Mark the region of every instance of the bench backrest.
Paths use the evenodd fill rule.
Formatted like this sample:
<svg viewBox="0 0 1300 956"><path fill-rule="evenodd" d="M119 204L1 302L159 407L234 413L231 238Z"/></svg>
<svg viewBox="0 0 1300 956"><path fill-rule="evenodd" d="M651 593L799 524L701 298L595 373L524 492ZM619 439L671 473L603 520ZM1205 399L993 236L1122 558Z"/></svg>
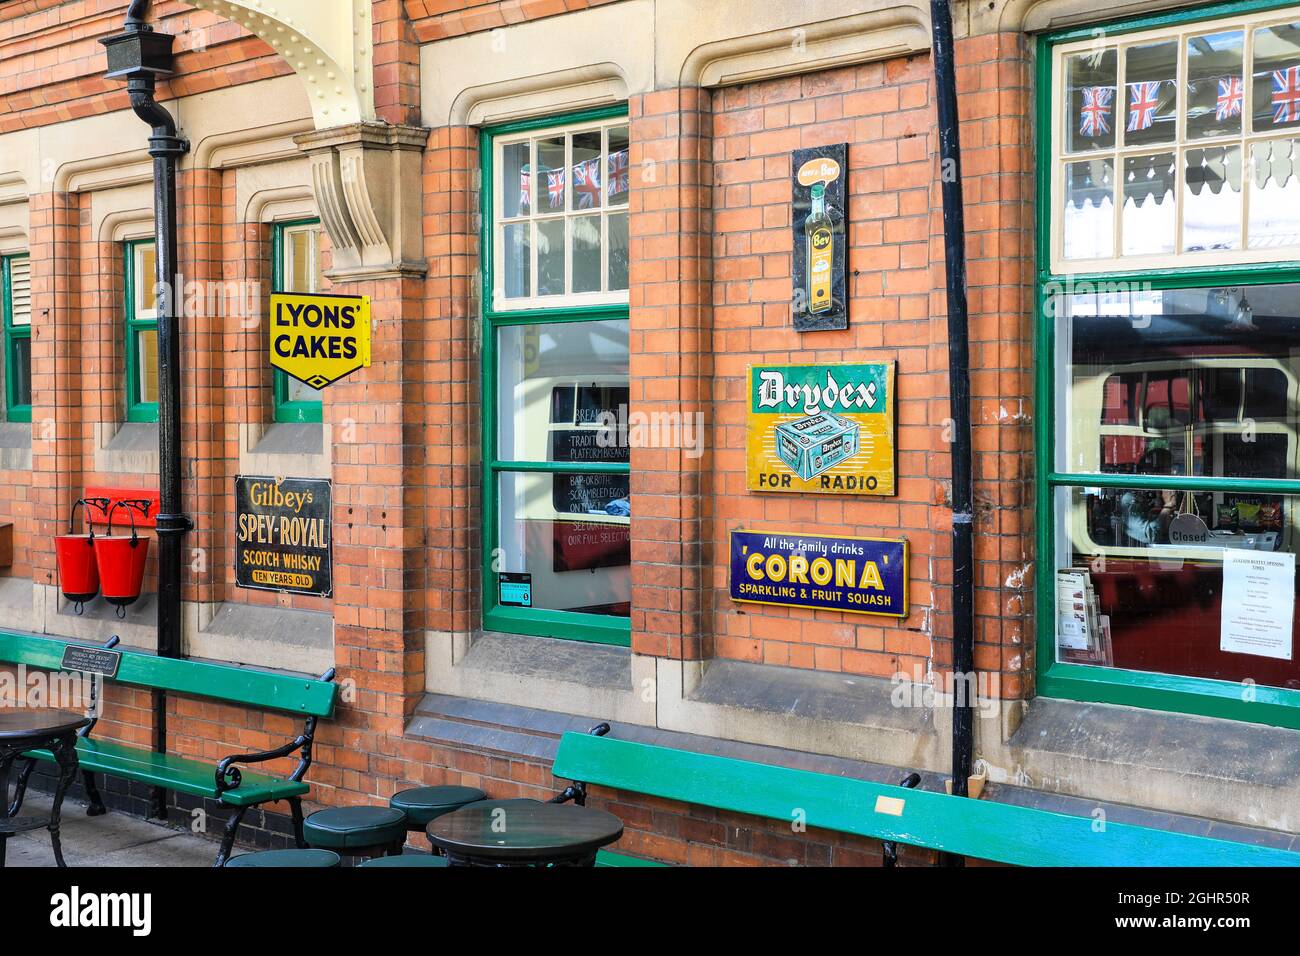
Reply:
<svg viewBox="0 0 1300 956"><path fill-rule="evenodd" d="M1300 853L1114 822L1096 828L1094 819L984 800L976 800L849 778L572 732L563 734L553 769L557 777L791 823L802 816L808 826L907 844L987 860L1026 866L1300 866Z"/></svg>
<svg viewBox="0 0 1300 956"><path fill-rule="evenodd" d="M117 673L110 682L162 690L306 716L328 717L333 714L338 688L334 682L273 673L239 666L161 657L118 647L121 657ZM55 638L0 632L0 662L54 671L59 670L66 646L95 646Z"/></svg>

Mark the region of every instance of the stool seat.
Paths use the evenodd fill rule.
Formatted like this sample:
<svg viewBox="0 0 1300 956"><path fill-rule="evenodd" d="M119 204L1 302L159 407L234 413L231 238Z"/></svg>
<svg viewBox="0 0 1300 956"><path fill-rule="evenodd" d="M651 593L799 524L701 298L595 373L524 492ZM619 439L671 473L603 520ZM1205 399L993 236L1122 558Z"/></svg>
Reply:
<svg viewBox="0 0 1300 956"><path fill-rule="evenodd" d="M446 857L427 854L413 853L407 853L399 856L392 856L369 859L359 864L359 867L409 868L444 868L449 865Z"/></svg>
<svg viewBox="0 0 1300 956"><path fill-rule="evenodd" d="M331 850L321 849L285 849L248 853L231 858L224 866L229 867L271 867L294 868L325 868L338 867L341 861L339 855Z"/></svg>
<svg viewBox="0 0 1300 956"><path fill-rule="evenodd" d="M403 812L387 807L354 806L329 808L315 812L306 818L303 828L304 837L312 846L346 851L360 849L396 845L404 841L406 832L406 820Z"/></svg>
<svg viewBox="0 0 1300 956"><path fill-rule="evenodd" d="M463 786L445 785L421 787L404 790L394 794L390 801L390 807L404 812L409 830L423 830L431 820L468 804L486 799L486 794L478 788Z"/></svg>

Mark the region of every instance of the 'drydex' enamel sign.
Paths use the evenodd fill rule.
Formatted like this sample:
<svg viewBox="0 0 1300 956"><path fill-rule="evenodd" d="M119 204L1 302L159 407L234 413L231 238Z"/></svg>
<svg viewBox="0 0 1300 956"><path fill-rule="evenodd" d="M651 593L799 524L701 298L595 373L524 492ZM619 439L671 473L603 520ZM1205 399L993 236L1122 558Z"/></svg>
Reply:
<svg viewBox="0 0 1300 956"><path fill-rule="evenodd" d="M752 366L749 372L747 431L747 488L754 491L862 495L895 495L895 367L893 362L851 365Z"/></svg>
<svg viewBox="0 0 1300 956"><path fill-rule="evenodd" d="M320 389L363 367L370 366L370 302L368 297L313 294L273 293L270 298L269 339L271 365L314 388Z"/></svg>

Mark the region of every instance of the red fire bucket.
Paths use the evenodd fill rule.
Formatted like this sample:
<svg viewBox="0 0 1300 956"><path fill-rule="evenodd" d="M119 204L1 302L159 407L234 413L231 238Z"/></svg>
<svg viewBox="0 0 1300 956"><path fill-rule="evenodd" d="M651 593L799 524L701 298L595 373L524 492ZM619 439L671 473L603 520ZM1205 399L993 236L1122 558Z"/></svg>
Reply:
<svg viewBox="0 0 1300 956"><path fill-rule="evenodd" d="M81 615L82 605L94 600L99 591L99 566L95 562L95 519L90 516L90 507L84 498L78 498L73 504L72 514L68 514L68 534L55 536L55 556L59 561L59 589ZM91 531L82 536L77 534L77 505L86 509L86 521Z"/></svg>
<svg viewBox="0 0 1300 956"><path fill-rule="evenodd" d="M150 539L138 537L133 514L129 505L119 502L109 510L107 534L94 538L94 549L103 595L106 601L117 606L119 617L124 614L124 608L138 599L141 592ZM131 519L131 536L112 535L112 513L119 507L126 506Z"/></svg>
<svg viewBox="0 0 1300 956"><path fill-rule="evenodd" d="M99 576L94 550L95 537L93 523L85 499L78 499L73 505L70 515L68 534L56 536L55 541L58 575L60 589L65 598L74 604L76 611L80 613L82 605L96 597L99 591ZM89 531L85 534L75 533L75 513L79 505L86 509Z"/></svg>

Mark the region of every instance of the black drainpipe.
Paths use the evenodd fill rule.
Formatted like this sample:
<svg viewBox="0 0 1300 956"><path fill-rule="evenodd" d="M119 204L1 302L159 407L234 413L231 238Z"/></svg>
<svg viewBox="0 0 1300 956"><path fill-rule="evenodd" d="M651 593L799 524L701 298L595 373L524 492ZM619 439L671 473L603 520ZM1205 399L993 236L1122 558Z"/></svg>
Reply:
<svg viewBox="0 0 1300 956"><path fill-rule="evenodd" d="M973 755L974 651L973 500L967 292L963 199L952 21L948 0L931 0L935 90L938 118L946 274L950 409L952 435L951 466L953 589L953 687L952 786L954 795L966 796Z"/></svg>
<svg viewBox="0 0 1300 956"><path fill-rule="evenodd" d="M160 505L155 524L158 541L159 567L157 628L158 654L166 658L182 656L182 583L184 534L193 527L184 511L182 499L180 349L178 304L181 285L178 262L176 176L178 159L188 151L189 143L179 136L172 114L154 100L156 75L171 73L170 37L166 37L166 53L149 46L148 62L126 74L130 104L136 115L150 126L149 153L153 160L157 299L159 445L160 449ZM154 750L165 753L167 746L166 705L165 692L153 691ZM132 0L124 24L124 35L153 33L143 20L149 0ZM166 792L156 787L151 798L151 816L166 818Z"/></svg>

